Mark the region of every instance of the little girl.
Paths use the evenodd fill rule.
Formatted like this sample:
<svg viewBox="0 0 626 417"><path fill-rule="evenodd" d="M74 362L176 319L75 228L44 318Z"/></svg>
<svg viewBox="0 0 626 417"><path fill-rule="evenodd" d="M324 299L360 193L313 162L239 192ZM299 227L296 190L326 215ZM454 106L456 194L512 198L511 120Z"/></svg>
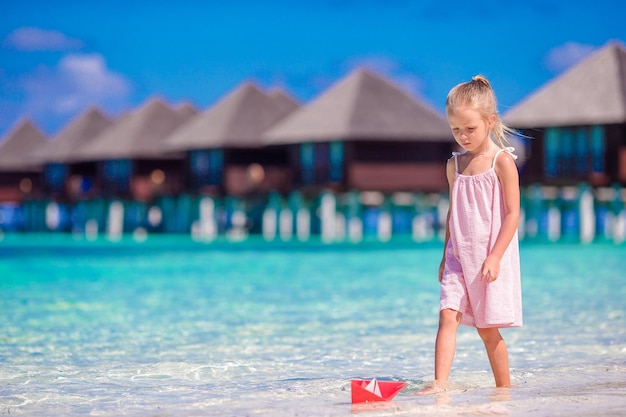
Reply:
<svg viewBox="0 0 626 417"><path fill-rule="evenodd" d="M510 129L503 125L497 112L495 95L486 77L478 75L468 82L457 85L449 92L446 103L446 114L455 140L465 153L454 152L447 164L447 177L450 189L450 205L447 218L444 252L439 271L439 280L441 285L439 326L435 346L435 383L420 393L431 393L445 388L450 372L456 347L456 335L459 324L475 327L484 343L497 387L511 386L507 347L498 329L522 326L521 288L517 229L520 211L519 177L512 148L505 146Z"/></svg>

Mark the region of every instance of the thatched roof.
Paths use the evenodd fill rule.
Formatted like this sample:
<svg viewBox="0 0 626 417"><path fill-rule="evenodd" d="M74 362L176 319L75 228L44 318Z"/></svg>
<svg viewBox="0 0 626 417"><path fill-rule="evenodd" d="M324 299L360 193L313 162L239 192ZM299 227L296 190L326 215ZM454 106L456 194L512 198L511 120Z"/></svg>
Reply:
<svg viewBox="0 0 626 417"><path fill-rule="evenodd" d="M294 98L285 91L279 88L275 88L267 92L267 94L270 98L276 102L281 109L284 109L285 114L288 114L300 107L300 103Z"/></svg>
<svg viewBox="0 0 626 417"><path fill-rule="evenodd" d="M425 103L419 101L385 79L366 70L356 70L340 81L307 105L295 111L288 117L264 133L267 144L294 143L305 141L357 140L397 140L420 141L451 141L452 138L448 124L443 116Z"/></svg>
<svg viewBox="0 0 626 417"><path fill-rule="evenodd" d="M92 140L113 124L112 120L105 115L97 108L90 108L70 122L50 140L43 146L39 147L32 152L31 156L42 163L52 163L50 162L62 163L71 162L76 159L75 154L76 149Z"/></svg>
<svg viewBox="0 0 626 417"><path fill-rule="evenodd" d="M177 111L181 116L187 120L191 119L191 117L195 116L198 112L197 108L190 103L186 102L184 102L175 107L175 111Z"/></svg>
<svg viewBox="0 0 626 417"><path fill-rule="evenodd" d="M0 171L9 172L22 172L35 171L41 169L30 155L33 150L46 144L46 140L44 135L30 120L21 120L0 142Z"/></svg>
<svg viewBox="0 0 626 417"><path fill-rule="evenodd" d="M626 123L626 48L620 43L614 42L608 44L560 76L549 82L524 100L505 114L503 120L509 125L516 128L601 124Z"/></svg>
<svg viewBox="0 0 626 417"><path fill-rule="evenodd" d="M88 143L76 150L75 156L83 161L89 160L160 158L165 156L163 141L168 136L177 128L188 120L190 116L188 111L178 111L171 108L161 98L153 98L136 110L122 117L110 127Z"/></svg>
<svg viewBox="0 0 626 417"><path fill-rule="evenodd" d="M251 82L245 82L228 94L207 110L199 114L178 129L166 140L170 149L183 151L195 149L259 147L261 143L260 134L293 111L294 106L286 102L284 97L272 98Z"/></svg>

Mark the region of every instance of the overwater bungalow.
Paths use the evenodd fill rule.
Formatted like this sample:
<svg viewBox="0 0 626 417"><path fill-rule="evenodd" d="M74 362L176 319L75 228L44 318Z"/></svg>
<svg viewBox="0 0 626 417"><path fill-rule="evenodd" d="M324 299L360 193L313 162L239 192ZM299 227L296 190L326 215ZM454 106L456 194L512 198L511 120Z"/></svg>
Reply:
<svg viewBox="0 0 626 417"><path fill-rule="evenodd" d="M290 149L291 161L295 184L299 187L316 189L328 187L337 190L416 191L440 191L446 189L445 162L449 156L454 142L445 118L427 104L416 99L383 77L361 69L351 73L308 104L297 110L263 134L266 144L271 147L286 147Z"/></svg>
<svg viewBox="0 0 626 417"><path fill-rule="evenodd" d="M28 197L40 194L40 167L32 158L30 154L33 150L46 144L46 139L43 133L29 120L21 120L0 141L0 203L5 202L17 203Z"/></svg>
<svg viewBox="0 0 626 417"><path fill-rule="evenodd" d="M97 176L97 164L92 161L81 161L75 151L96 137L113 124L113 121L98 108L93 107L88 109L72 120L54 136L43 145L33 150L30 154L39 164L43 165L43 185L45 194L49 197L72 200L92 196L94 189L93 184Z"/></svg>
<svg viewBox="0 0 626 417"><path fill-rule="evenodd" d="M172 133L166 140L169 149L173 151L184 151L188 154L189 189L194 192L240 196L275 189L289 189L291 176L288 170L288 158L284 150L264 147L261 137L262 133L296 109L300 105L282 90L266 93L253 83L245 82L226 95L214 105L196 116Z"/></svg>
<svg viewBox="0 0 626 417"><path fill-rule="evenodd" d="M620 43L613 41L539 89L505 114L503 118L508 125L521 131L529 137L530 157L521 178L524 184L537 183L564 186L585 182L595 186L601 186L618 183L626 184L626 48Z"/></svg>
<svg viewBox="0 0 626 417"><path fill-rule="evenodd" d="M100 195L124 197L128 196L141 201L149 200L160 194L175 194L182 190L183 179L181 175L184 155L168 153L163 144L164 139L170 135L173 131L192 117L197 111L187 104L173 109L160 98L152 98L137 109L121 117L97 136L76 148L72 155L75 161L87 162L92 161L98 162L98 173L96 185Z"/></svg>
<svg viewBox="0 0 626 417"><path fill-rule="evenodd" d="M260 234L267 240L306 240L313 234L325 241L389 240L393 236L410 236L417 241L429 240L441 233L447 207L445 164L455 144L444 116L377 74L357 69L303 107L282 90L265 92L252 83L243 83L201 114L189 103L175 108L156 98L112 121L95 108L80 115L49 141L29 122L23 122L0 143L0 231L69 231L95 237L103 233L113 240L128 232L140 238L148 233L191 233L197 240L210 241L221 235L238 240L250 233ZM520 237L556 240L563 238L588 242L597 237L622 242L626 239L626 198L623 187L568 187L583 182L598 186L625 182L626 92L623 88L626 50L621 44L611 44L551 83L505 115L505 122L533 138L525 142L532 153L520 175L525 186L535 182L562 187L523 187L523 218ZM44 167L45 193L38 193L38 165Z"/></svg>

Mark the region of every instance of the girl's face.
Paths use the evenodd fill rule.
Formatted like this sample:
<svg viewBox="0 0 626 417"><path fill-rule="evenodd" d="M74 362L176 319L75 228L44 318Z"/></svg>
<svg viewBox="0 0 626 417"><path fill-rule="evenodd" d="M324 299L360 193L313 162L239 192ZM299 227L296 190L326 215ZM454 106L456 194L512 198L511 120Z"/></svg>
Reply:
<svg viewBox="0 0 626 417"><path fill-rule="evenodd" d="M496 116L494 115L486 119L475 109L468 107L455 107L448 110L448 119L451 130L456 142L464 149L469 152L477 152L487 149L490 143L489 132L495 121Z"/></svg>

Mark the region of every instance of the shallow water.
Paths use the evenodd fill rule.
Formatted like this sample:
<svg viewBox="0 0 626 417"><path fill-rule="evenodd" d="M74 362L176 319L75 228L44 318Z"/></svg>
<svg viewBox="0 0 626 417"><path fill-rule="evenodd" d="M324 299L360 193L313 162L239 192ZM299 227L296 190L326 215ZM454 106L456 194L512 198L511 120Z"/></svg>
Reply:
<svg viewBox="0 0 626 417"><path fill-rule="evenodd" d="M626 405L626 258L623 246L522 244L524 328L503 330L509 349L514 389L495 390L482 344L473 329L460 329L450 392L435 396L413 395L432 379L433 345L437 325L438 289L436 273L441 255L440 245L399 243L346 245L298 244L270 244L261 242L197 244L181 237L150 238L147 242L85 242L57 236L6 237L0 244L0 414L39 416L57 415L218 416L338 416L361 412L373 416L518 415L523 416L623 415ZM405 380L409 385L390 403L353 408L350 403L350 378L373 378Z"/></svg>

